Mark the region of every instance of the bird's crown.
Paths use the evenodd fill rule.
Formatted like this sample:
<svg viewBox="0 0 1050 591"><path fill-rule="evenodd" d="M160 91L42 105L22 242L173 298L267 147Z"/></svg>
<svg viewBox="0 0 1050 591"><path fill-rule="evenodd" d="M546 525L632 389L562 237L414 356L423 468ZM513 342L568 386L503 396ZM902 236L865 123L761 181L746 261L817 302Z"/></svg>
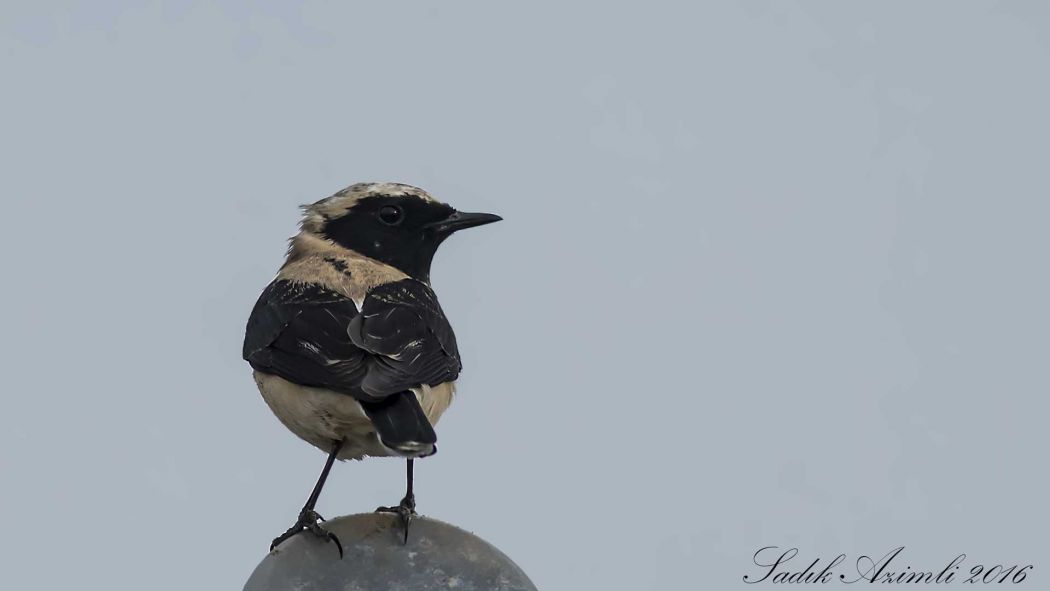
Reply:
<svg viewBox="0 0 1050 591"><path fill-rule="evenodd" d="M370 197L415 197L427 202L441 203L421 188L405 184L390 182L367 182L354 184L339 191L330 196L313 203L301 206L303 213L301 224L303 230L312 233L320 233L328 221L342 217L356 205L360 200Z"/></svg>

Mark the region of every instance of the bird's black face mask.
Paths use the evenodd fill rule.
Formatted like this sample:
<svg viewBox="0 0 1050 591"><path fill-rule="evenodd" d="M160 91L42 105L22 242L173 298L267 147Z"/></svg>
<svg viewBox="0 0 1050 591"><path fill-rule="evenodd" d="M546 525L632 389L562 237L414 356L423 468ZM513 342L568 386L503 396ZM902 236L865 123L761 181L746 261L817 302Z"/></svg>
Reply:
<svg viewBox="0 0 1050 591"><path fill-rule="evenodd" d="M499 221L500 217L492 214L459 212L447 205L413 196L374 196L360 199L345 215L327 222L324 227L325 236L344 247L397 268L413 278L428 282L433 257L442 241L456 231Z"/></svg>

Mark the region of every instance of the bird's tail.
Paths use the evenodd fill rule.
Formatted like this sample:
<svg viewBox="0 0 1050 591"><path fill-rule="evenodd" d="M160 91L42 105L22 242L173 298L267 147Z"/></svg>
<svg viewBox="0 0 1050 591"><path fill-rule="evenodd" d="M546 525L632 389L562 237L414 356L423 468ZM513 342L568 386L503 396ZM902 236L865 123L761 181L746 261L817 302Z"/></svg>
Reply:
<svg viewBox="0 0 1050 591"><path fill-rule="evenodd" d="M362 407L373 424L380 439L385 446L405 456L422 457L436 453L436 434L420 405L416 395L411 391L407 390L397 394L390 396L379 402L362 402Z"/></svg>

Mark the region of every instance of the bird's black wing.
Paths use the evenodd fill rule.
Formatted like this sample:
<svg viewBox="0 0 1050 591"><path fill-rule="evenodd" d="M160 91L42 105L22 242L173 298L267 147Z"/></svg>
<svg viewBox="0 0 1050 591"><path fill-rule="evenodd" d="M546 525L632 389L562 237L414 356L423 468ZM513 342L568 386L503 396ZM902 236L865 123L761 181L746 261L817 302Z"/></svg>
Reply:
<svg viewBox="0 0 1050 591"><path fill-rule="evenodd" d="M277 375L300 385L322 387L349 394L362 401L377 401L423 384L434 385L457 379L461 365L454 334L430 287L412 278L377 286L366 297L360 314L350 298L315 285L278 280L268 286L255 305L247 326L243 356L257 370Z"/></svg>
<svg viewBox="0 0 1050 591"><path fill-rule="evenodd" d="M264 291L255 305L247 325L242 356L257 370L278 376L299 385L328 388L364 400L371 399L359 387L367 372L368 354L349 340L346 329L359 310L351 299L317 285L276 279Z"/></svg>
<svg viewBox="0 0 1050 591"><path fill-rule="evenodd" d="M411 278L375 287L363 301L363 310L350 322L347 333L351 341L362 349L371 353L361 388L368 394L374 396L387 395L424 384L433 386L456 379L462 369L454 333L431 288L425 284Z"/></svg>

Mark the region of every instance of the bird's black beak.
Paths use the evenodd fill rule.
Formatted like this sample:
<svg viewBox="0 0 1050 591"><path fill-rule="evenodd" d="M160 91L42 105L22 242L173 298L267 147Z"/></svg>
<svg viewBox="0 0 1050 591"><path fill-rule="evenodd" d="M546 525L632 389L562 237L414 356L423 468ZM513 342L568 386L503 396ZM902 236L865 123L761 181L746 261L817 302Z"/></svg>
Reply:
<svg viewBox="0 0 1050 591"><path fill-rule="evenodd" d="M460 230L483 225L503 220L500 216L487 213L469 213L456 211L443 220L427 225L439 234L448 235Z"/></svg>

